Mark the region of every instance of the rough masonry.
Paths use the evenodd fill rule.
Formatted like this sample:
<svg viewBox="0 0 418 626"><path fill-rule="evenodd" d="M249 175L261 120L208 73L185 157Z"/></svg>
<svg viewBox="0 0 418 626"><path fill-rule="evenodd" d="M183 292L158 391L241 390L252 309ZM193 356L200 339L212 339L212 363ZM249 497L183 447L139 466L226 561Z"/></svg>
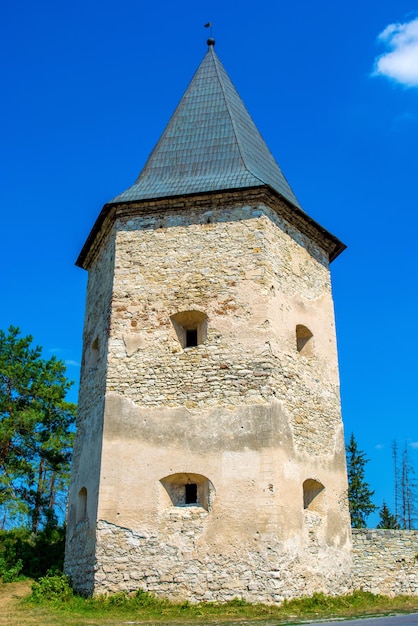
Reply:
<svg viewBox="0 0 418 626"><path fill-rule="evenodd" d="M352 531L353 535L353 587L376 594L380 594L392 596L397 595L418 595L418 530L394 530L360 529Z"/></svg>

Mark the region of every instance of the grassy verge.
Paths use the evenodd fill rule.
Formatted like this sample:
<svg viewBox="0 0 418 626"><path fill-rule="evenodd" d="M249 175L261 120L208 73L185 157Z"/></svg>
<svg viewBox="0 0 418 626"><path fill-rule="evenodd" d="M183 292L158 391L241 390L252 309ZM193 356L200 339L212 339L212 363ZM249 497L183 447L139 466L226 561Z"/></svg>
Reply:
<svg viewBox="0 0 418 626"><path fill-rule="evenodd" d="M251 604L238 600L223 604L210 603L193 605L186 602L176 604L154 598L148 594L141 592L129 597L121 594L93 599L86 599L56 588L38 593L31 593L31 586L29 581L18 582L0 585L0 624L11 626L31 626L35 624L45 626L63 626L89 624L98 626L122 624L203 624L251 621L262 621L273 625L297 623L303 620L310 620L338 617L348 617L418 611L418 597L404 597L391 598L360 592L334 598L319 593L311 597L285 602L279 607Z"/></svg>

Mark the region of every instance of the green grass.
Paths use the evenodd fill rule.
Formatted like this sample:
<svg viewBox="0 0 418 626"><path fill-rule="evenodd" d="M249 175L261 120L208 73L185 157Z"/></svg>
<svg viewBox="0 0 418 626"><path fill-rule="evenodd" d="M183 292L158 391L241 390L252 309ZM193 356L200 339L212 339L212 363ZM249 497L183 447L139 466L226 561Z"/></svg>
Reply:
<svg viewBox="0 0 418 626"><path fill-rule="evenodd" d="M350 595L334 598L319 594L306 598L284 602L280 607L260 604L251 604L241 600L233 600L225 604L211 603L191 604L187 602L176 603L155 599L145 594L138 594L132 597L118 595L88 600L76 598L64 608L72 612L76 609L86 616L93 617L131 618L137 620L160 622L176 621L205 622L236 619L259 620L275 619L277 623L326 617L350 617L367 614L386 614L393 611L405 611L418 610L418 599L404 598L391 599L362 592L357 592Z"/></svg>
<svg viewBox="0 0 418 626"><path fill-rule="evenodd" d="M208 603L191 604L187 602L171 603L141 591L133 595L119 594L89 599L74 595L65 578L59 574L32 583L28 580L5 584L0 583L0 626L77 626L86 625L97 626L130 624L180 624L184 625L221 624L256 624L258 620L264 625L296 624L301 622L327 618L351 618L359 616L418 611L418 597L403 596L394 599L363 592L356 592L347 596L333 597L317 594L310 597L284 602L280 607L257 604L250 604L238 599L226 604Z"/></svg>
<svg viewBox="0 0 418 626"><path fill-rule="evenodd" d="M32 586L32 594L21 601L35 618L38 611L42 613L42 624L94 624L98 625L132 623L154 624L163 623L202 624L236 622L241 620L252 621L268 621L275 625L297 623L303 620L312 620L322 618L344 617L349 618L365 615L382 615L395 612L409 612L418 611L418 597L403 596L395 598L390 598L360 591L344 596L333 597L318 593L312 596L283 602L280 607L260 604L252 604L236 599L224 604L214 603L206 603L192 604L186 601L175 603L160 599L142 591L130 595L121 593L89 599L78 596L73 593L65 577L61 575L43 577ZM53 621L47 621L48 616Z"/></svg>

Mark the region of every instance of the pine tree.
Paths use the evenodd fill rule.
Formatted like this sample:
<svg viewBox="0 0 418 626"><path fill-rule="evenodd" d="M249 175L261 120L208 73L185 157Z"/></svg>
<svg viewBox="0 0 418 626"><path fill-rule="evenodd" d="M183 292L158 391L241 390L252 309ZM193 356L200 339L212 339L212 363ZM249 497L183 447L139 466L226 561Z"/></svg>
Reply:
<svg viewBox="0 0 418 626"><path fill-rule="evenodd" d="M65 396L72 384L65 378L65 364L54 357L48 360L43 360L41 347L32 347L32 336L22 337L18 328L10 327L7 334L0 330L0 522L3 527L29 520L32 531L36 533L41 525L56 514L56 502L59 490L63 489L68 478L76 406L65 401Z"/></svg>
<svg viewBox="0 0 418 626"><path fill-rule="evenodd" d="M365 466L368 461L364 452L359 450L353 433L346 448L348 483L348 493L349 507L351 518L351 524L353 528L362 528L366 527L366 517L377 508L373 503L371 499L374 493L370 488L369 484L365 480Z"/></svg>
<svg viewBox="0 0 418 626"><path fill-rule="evenodd" d="M378 529L399 529L399 524L395 515L391 513L388 507L384 501L380 510L379 511L380 522L376 525Z"/></svg>

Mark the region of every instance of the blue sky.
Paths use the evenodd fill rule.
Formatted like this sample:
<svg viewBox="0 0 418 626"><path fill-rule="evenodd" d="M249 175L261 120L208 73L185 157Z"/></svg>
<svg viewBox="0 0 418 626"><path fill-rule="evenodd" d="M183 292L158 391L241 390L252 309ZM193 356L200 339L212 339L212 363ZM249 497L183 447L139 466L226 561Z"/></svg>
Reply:
<svg viewBox="0 0 418 626"><path fill-rule="evenodd" d="M393 503L391 441L408 442L413 460L418 467L417 386L417 286L418 72L418 4L405 0L297 1L187 1L146 3L132 0L60 3L51 0L3 2L1 47L2 75L0 169L2 181L2 240L0 251L2 290L0 328L18 325L24 334L32 334L47 356L54 353L68 364L68 377L78 382L86 275L73 264L102 205L133 183L206 51L206 22L213 21L216 51L306 212L349 246L332 265L344 420L347 438L352 431L369 458L366 476L376 492L375 503ZM76 385L70 399L76 400Z"/></svg>

